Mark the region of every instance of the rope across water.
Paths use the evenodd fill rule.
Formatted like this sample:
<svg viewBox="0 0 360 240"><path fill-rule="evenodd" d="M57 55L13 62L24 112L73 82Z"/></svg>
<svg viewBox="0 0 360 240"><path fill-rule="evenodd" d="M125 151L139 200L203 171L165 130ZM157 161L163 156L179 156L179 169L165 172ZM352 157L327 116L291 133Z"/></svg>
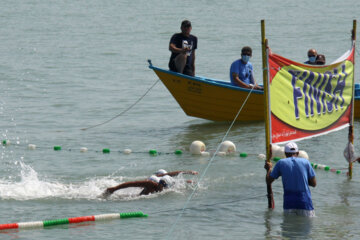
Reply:
<svg viewBox="0 0 360 240"><path fill-rule="evenodd" d="M199 182L200 183L207 172L207 171L215 158L220 148L222 142L224 142L228 135L236 120L240 114L243 108L251 94L255 86L254 84L253 86L243 103L238 112L234 118L226 133L218 145L216 150L214 154L210 160L208 164L201 175L195 187L190 195L187 200L183 207L181 212L176 219L176 220L170 229L167 235L166 239L170 239L169 238L173 232L175 227L182 216L186 208L193 196L197 190L199 186Z"/></svg>
<svg viewBox="0 0 360 240"><path fill-rule="evenodd" d="M85 128L80 129L82 130L86 130L100 126L105 124L119 117L124 114L128 111L144 98L151 89L158 83L160 79L159 79L155 81L155 82L142 96L130 106L126 109L117 115L110 119L104 122Z"/></svg>

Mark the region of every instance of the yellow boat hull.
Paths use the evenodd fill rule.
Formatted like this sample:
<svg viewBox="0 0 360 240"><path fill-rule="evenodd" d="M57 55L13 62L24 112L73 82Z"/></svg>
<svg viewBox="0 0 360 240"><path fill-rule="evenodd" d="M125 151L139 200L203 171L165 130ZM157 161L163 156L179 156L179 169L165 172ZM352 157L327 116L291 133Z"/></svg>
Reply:
<svg viewBox="0 0 360 240"><path fill-rule="evenodd" d="M150 64L150 69L151 67L178 103L185 113L189 116L216 121L233 121L241 108L241 112L235 120L243 122L256 121L262 121L265 119L264 102L264 96L263 91L253 90L250 94L250 89L246 89L234 86L231 83L217 80L200 77L193 77L166 70L155 67ZM355 98L355 118L360 118L360 96Z"/></svg>

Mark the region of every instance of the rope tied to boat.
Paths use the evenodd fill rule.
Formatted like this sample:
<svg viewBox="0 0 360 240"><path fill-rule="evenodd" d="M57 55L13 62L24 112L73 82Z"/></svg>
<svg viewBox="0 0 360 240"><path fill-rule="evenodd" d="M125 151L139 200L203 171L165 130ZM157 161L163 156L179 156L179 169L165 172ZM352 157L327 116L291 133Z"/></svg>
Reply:
<svg viewBox="0 0 360 240"><path fill-rule="evenodd" d="M137 100L131 105L126 109L120 113L110 119L103 122L86 128L82 128L81 130L86 130L100 126L105 124L119 117L124 114L132 108L143 99L154 86L158 83L160 79L157 79L153 85Z"/></svg>

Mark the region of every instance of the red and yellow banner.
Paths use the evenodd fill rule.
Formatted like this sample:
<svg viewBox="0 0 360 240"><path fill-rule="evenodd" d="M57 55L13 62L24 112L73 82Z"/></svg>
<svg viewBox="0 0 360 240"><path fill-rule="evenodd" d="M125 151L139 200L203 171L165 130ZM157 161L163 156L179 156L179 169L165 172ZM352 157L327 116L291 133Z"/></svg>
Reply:
<svg viewBox="0 0 360 240"><path fill-rule="evenodd" d="M349 52L342 57L340 61L330 65L310 65L298 63L275 54L268 55L269 79L269 91L270 135L271 143L282 143L317 136L349 126L352 117L354 74L354 46Z"/></svg>

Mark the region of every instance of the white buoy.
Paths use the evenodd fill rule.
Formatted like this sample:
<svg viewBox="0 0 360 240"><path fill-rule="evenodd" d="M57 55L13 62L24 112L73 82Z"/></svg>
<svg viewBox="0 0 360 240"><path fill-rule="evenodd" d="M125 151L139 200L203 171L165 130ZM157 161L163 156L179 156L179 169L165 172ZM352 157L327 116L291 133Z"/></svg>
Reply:
<svg viewBox="0 0 360 240"><path fill-rule="evenodd" d="M309 160L309 156L308 156L307 152L306 152L302 150L300 150L299 153L299 157L304 158Z"/></svg>
<svg viewBox="0 0 360 240"><path fill-rule="evenodd" d="M80 152L82 152L83 153L88 151L89 150L85 147L81 147L83 148L80 148Z"/></svg>
<svg viewBox="0 0 360 240"><path fill-rule="evenodd" d="M35 150L36 149L36 145L34 144L28 144L28 149L31 150Z"/></svg>
<svg viewBox="0 0 360 240"><path fill-rule="evenodd" d="M326 165L320 164L318 164L317 167L317 169L325 169Z"/></svg>
<svg viewBox="0 0 360 240"><path fill-rule="evenodd" d="M258 159L263 160L267 159L266 158L265 154L259 154L258 157Z"/></svg>
<svg viewBox="0 0 360 240"><path fill-rule="evenodd" d="M132 150L130 149L124 149L123 152L125 154L131 154Z"/></svg>
<svg viewBox="0 0 360 240"><path fill-rule="evenodd" d="M272 144L272 158L277 157L281 158L285 158L284 147L281 147L275 144Z"/></svg>
<svg viewBox="0 0 360 240"><path fill-rule="evenodd" d="M202 152L201 153L200 152L201 156L206 157L210 156L210 153L208 152L204 152L206 151Z"/></svg>
<svg viewBox="0 0 360 240"><path fill-rule="evenodd" d="M236 147L234 143L230 141L225 141L221 143L220 147L219 152L225 152L227 154L231 154L236 152Z"/></svg>
<svg viewBox="0 0 360 240"><path fill-rule="evenodd" d="M219 156L225 156L228 154L226 152L220 151L216 154Z"/></svg>
<svg viewBox="0 0 360 240"><path fill-rule="evenodd" d="M202 141L196 140L197 141L193 141L190 146L190 153L193 154L200 154L206 150L206 146L205 145Z"/></svg>

